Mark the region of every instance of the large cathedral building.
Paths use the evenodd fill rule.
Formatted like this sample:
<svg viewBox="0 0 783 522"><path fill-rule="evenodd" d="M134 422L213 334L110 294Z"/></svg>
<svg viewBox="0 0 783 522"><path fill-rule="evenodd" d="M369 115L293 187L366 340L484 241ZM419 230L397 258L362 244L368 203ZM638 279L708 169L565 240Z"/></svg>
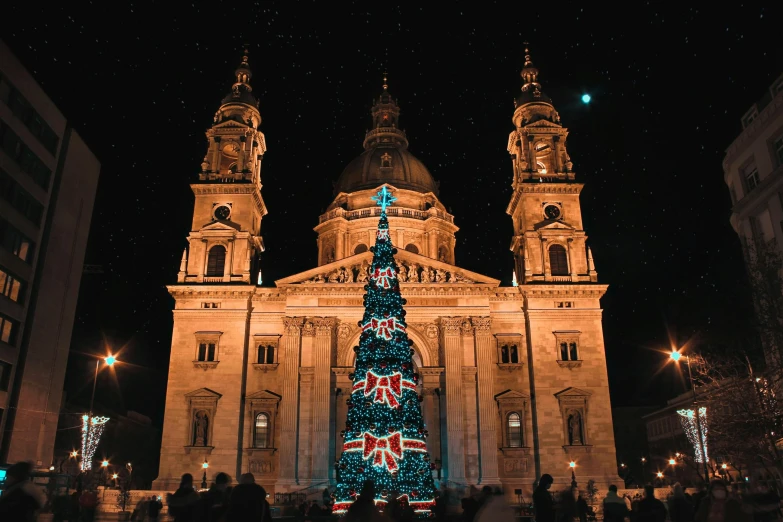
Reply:
<svg viewBox="0 0 783 522"><path fill-rule="evenodd" d="M608 287L599 283L583 227L579 197L583 184L577 183L567 148L567 130L539 82L538 73L527 54L507 147L512 159L512 196L507 208L513 226L510 242L518 285L504 288L496 279L461 268L454 255L459 227L438 196L438 185L424 164L408 151L408 139L399 124L400 107L385 85L371 108L372 127L363 140L364 151L349 163L336 182L334 198L324 214L314 218L318 266L274 282L274 287L260 286L259 257L266 247L259 232L267 209L262 194L262 161L267 150L246 53L207 134L207 154L191 187L196 198L192 224L176 283L168 287L176 302L159 476L155 488L173 490L182 474L251 473L269 492L320 492L336 478L335 464L342 450L352 371L363 311L363 298L380 209L371 198L385 185L397 200L387 211L407 314L408 334L412 341L434 475L451 486L502 485L509 493L519 488L528 496L535 480L543 473L554 475L556 484L568 485L574 470L581 485L591 478L605 484L618 478L599 300Z"/></svg>

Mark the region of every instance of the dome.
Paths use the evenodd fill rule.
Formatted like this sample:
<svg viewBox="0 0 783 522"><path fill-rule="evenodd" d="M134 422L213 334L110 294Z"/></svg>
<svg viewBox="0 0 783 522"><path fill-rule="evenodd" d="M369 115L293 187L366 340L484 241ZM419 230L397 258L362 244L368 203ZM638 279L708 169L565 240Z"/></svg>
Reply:
<svg viewBox="0 0 783 522"><path fill-rule="evenodd" d="M438 193L438 185L422 162L405 148L382 146L375 146L368 149L348 165L338 179L335 185L335 194L342 192L348 193L360 190L374 188L384 183L388 183L398 188L411 190L425 193L429 192Z"/></svg>

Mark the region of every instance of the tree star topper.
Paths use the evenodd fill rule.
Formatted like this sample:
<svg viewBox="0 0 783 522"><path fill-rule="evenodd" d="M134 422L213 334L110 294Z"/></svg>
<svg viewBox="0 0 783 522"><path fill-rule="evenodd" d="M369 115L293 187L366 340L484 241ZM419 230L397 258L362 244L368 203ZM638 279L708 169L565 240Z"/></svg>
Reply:
<svg viewBox="0 0 783 522"><path fill-rule="evenodd" d="M383 212L385 213L386 207L391 205L394 201L398 200L387 189L385 185L378 191L377 195L371 198L372 200L376 202L378 206L381 206Z"/></svg>

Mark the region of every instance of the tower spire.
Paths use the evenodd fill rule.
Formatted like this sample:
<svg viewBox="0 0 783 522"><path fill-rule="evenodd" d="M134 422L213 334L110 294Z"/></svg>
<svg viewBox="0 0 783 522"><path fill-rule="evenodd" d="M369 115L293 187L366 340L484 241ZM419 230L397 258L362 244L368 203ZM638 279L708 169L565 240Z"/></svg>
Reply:
<svg viewBox="0 0 783 522"><path fill-rule="evenodd" d="M385 92L388 90L387 79L388 74L385 71L383 74L383 91Z"/></svg>
<svg viewBox="0 0 783 522"><path fill-rule="evenodd" d="M538 69L533 65L530 54L528 42L524 42L525 48L524 47L525 61L524 66L520 74L524 81L524 83L521 90L524 92L530 90L531 88L535 91L540 91L540 85L538 82Z"/></svg>

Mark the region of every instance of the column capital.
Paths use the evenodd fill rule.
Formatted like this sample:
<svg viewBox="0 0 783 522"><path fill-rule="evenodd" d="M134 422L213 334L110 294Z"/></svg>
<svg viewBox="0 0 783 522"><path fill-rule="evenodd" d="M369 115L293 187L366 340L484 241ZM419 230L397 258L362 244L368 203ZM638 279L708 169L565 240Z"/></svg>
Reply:
<svg viewBox="0 0 783 522"><path fill-rule="evenodd" d="M445 336L454 336L459 335L460 330L462 322L463 317L439 317L440 324Z"/></svg>
<svg viewBox="0 0 783 522"><path fill-rule="evenodd" d="M336 324L336 318L332 317L315 317L317 318L312 318L312 322L314 325L317 336L321 337L330 336Z"/></svg>
<svg viewBox="0 0 783 522"><path fill-rule="evenodd" d="M286 333L290 335L296 335L300 334L303 322L303 318L299 317L283 317L282 319Z"/></svg>
<svg viewBox="0 0 783 522"><path fill-rule="evenodd" d="M491 317L487 316L482 316L480 317L471 317L471 321L474 327L475 331L478 336L482 334L487 335L490 333L491 321Z"/></svg>

